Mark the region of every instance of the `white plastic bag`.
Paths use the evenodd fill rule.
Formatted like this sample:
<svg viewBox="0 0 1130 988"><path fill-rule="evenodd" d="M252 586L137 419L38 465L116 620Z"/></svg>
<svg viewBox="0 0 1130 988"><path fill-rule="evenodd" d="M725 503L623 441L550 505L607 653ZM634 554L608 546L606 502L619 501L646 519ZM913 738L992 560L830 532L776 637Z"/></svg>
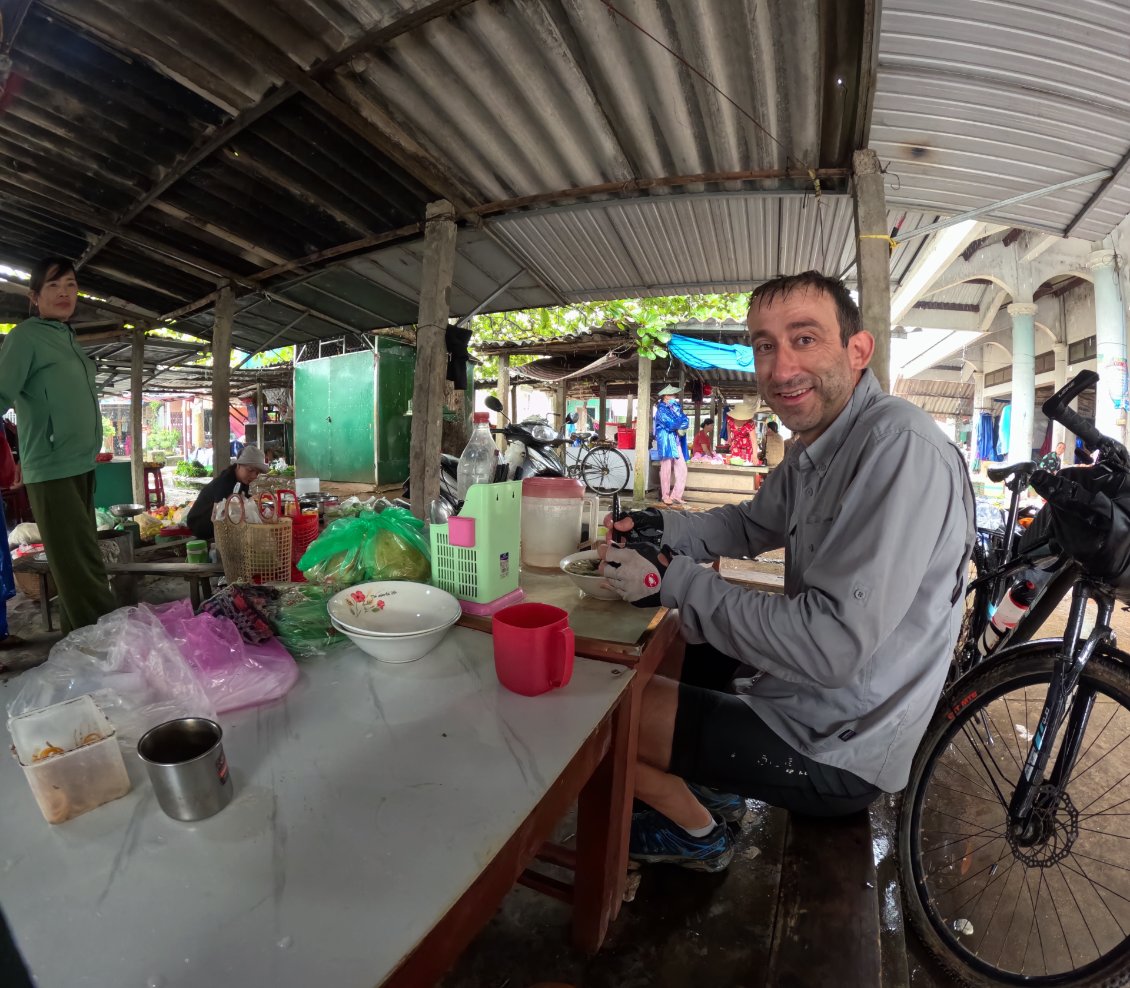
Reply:
<svg viewBox="0 0 1130 988"><path fill-rule="evenodd" d="M9 718L89 692L114 725L124 746L134 747L145 730L169 720L189 716L216 717L216 712L195 672L181 653L179 646L152 611L143 606L122 608L102 617L95 625L76 629L52 648L47 663L21 674L19 691L8 706Z"/></svg>

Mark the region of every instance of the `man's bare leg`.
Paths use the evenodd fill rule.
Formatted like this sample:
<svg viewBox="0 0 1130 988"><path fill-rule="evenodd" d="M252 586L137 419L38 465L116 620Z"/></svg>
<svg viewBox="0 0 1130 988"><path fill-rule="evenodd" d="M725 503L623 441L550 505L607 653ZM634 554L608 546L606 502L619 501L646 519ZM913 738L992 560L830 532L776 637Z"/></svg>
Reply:
<svg viewBox="0 0 1130 988"><path fill-rule="evenodd" d="M714 821L709 811L694 797L683 779L666 771L670 764L673 733L678 697L678 683L655 675L646 687L642 699L635 791L637 797L682 827L693 830L712 825Z"/></svg>

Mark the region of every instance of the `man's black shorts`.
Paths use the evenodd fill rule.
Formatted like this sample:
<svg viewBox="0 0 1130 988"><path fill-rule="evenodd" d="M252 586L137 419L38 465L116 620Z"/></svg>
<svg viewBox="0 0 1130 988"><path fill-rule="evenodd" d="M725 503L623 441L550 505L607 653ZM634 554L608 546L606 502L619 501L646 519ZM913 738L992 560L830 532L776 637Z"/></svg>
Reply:
<svg viewBox="0 0 1130 988"><path fill-rule="evenodd" d="M730 687L742 664L706 644L687 646L680 684L669 771L691 782L756 799L808 816L837 816L865 808L879 796L881 790L848 771L813 761L783 742Z"/></svg>

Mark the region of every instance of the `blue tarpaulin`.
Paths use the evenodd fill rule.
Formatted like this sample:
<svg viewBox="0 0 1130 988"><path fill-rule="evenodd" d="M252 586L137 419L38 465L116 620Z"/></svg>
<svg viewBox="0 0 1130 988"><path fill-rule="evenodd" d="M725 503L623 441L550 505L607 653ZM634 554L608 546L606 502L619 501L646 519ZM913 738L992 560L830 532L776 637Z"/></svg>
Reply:
<svg viewBox="0 0 1130 988"><path fill-rule="evenodd" d="M754 361L752 349L746 346L725 344L706 341L673 334L666 346L671 354L688 366L697 369L717 369L754 374Z"/></svg>

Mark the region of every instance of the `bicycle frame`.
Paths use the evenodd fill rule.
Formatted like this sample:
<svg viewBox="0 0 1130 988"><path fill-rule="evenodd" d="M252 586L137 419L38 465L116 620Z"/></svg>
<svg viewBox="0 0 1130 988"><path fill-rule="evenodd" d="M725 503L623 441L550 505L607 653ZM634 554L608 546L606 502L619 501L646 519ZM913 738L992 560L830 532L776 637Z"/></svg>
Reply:
<svg viewBox="0 0 1130 988"><path fill-rule="evenodd" d="M1114 597L1109 586L1084 577L1077 581L1073 590L1070 614L1042 712L1009 807L1010 827L1020 843L1033 843L1042 836L1037 811L1054 805L1056 795L1071 777L1096 696L1093 690L1077 691L1081 675L1099 645L1113 641L1110 622L1114 606ZM1052 748L1060 730L1068 702L1074 692L1064 737L1046 786L1045 775ZM1094 599L1099 609L1095 627L1081 644L1082 630L1087 603Z"/></svg>

